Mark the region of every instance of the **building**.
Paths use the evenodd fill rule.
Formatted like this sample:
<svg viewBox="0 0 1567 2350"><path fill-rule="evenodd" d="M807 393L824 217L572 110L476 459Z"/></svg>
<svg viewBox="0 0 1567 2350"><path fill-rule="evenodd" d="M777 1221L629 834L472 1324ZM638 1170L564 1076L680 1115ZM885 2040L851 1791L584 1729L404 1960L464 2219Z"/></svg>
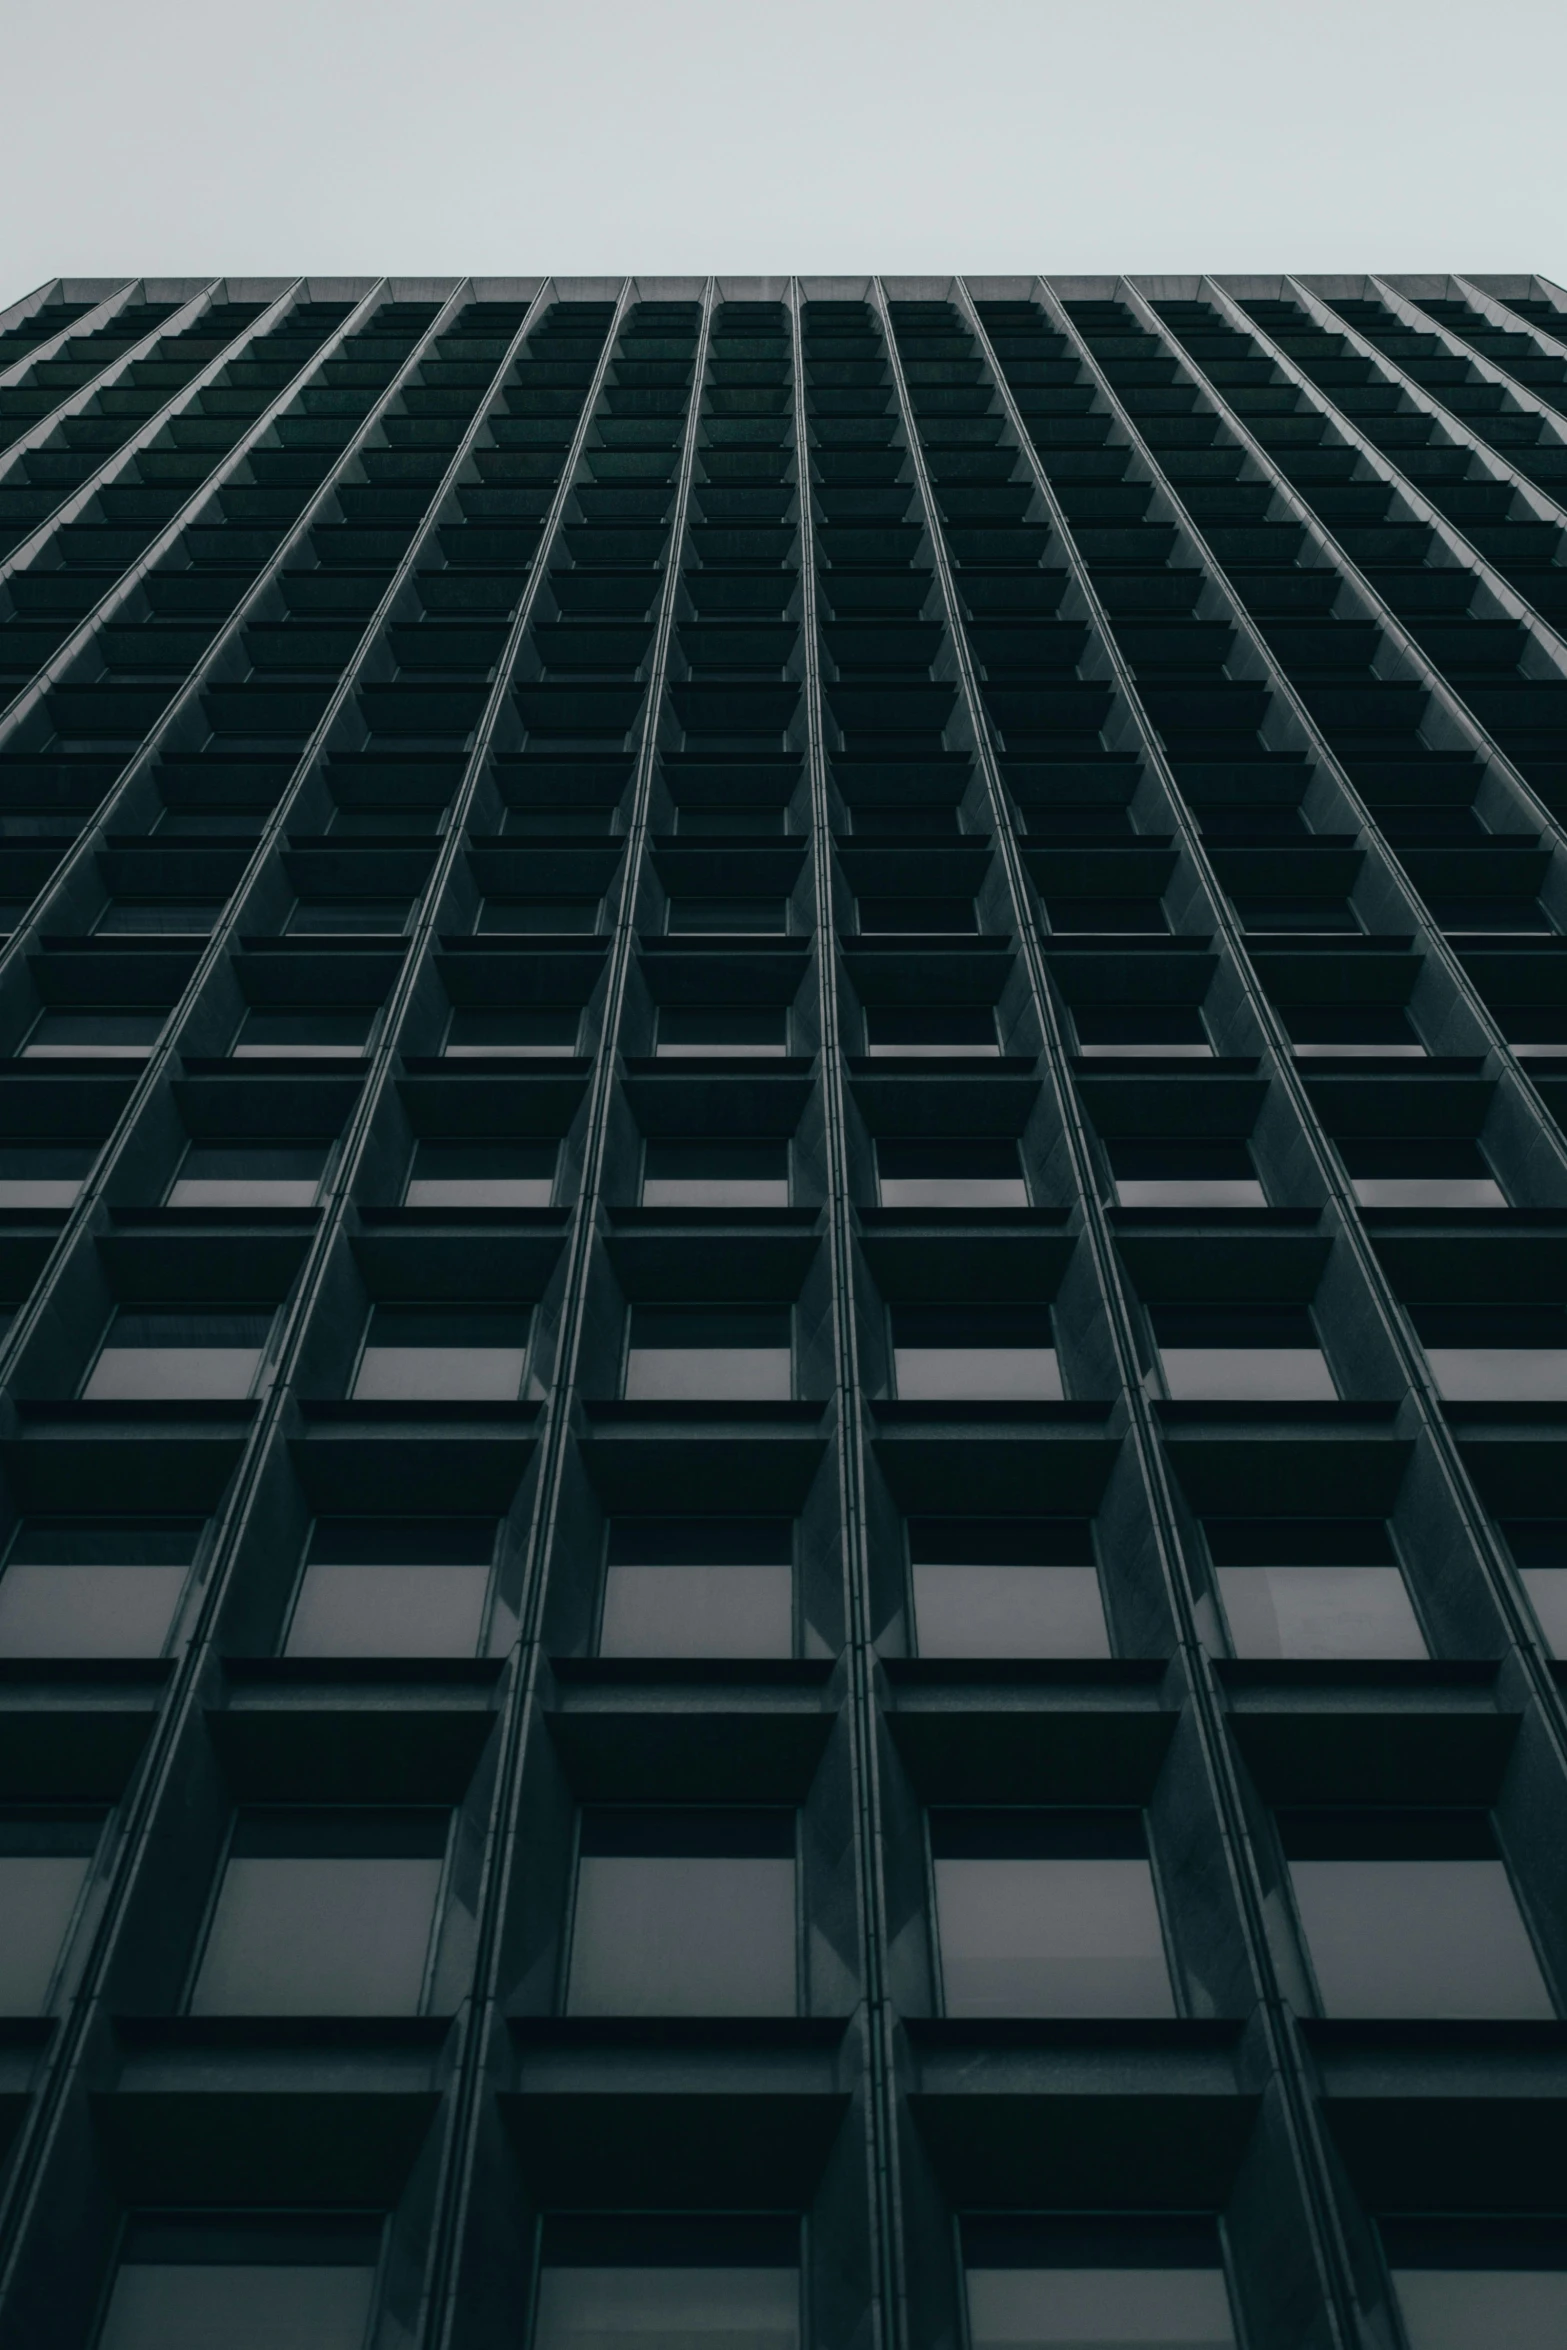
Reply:
<svg viewBox="0 0 1567 2350"><path fill-rule="evenodd" d="M1 319L0 1291L11 1303L0 1427L0 2335L11 2350L524 2350L928 2350L1116 2341L1287 2350L1532 2350L1567 2339L1567 1137L1567 292L1516 279L54 283Z"/></svg>

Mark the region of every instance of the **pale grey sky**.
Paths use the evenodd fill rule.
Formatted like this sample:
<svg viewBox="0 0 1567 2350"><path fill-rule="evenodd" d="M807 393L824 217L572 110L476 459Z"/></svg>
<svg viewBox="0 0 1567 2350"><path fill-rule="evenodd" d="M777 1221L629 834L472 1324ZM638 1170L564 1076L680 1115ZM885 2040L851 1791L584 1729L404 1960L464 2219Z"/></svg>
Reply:
<svg viewBox="0 0 1567 2350"><path fill-rule="evenodd" d="M0 303L57 273L768 271L1525 269L1567 276L1567 6L1552 0L684 0L11 0L4 34L7 198L0 220Z"/></svg>

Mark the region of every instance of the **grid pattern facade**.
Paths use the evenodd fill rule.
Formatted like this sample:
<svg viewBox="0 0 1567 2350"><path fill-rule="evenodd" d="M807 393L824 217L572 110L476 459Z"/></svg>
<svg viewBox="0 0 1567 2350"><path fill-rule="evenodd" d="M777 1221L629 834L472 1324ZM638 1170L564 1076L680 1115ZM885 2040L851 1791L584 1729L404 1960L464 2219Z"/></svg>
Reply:
<svg viewBox="0 0 1567 2350"><path fill-rule="evenodd" d="M18 2350L134 2350L209 2339L264 2350L1211 2343L1271 2350L1533 2350L1567 2333L1567 835L1567 293L1539 278L57 282L0 316L0 1881L0 2335Z"/></svg>

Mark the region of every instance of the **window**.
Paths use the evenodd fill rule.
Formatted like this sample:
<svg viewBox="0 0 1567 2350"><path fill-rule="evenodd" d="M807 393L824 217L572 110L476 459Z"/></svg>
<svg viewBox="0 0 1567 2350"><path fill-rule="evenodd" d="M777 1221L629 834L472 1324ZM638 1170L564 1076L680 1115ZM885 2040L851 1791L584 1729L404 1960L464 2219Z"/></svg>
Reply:
<svg viewBox="0 0 1567 2350"><path fill-rule="evenodd" d="M858 928L863 934L972 933L979 928L974 900L968 897L910 896L862 896L857 900Z"/></svg>
<svg viewBox="0 0 1567 2350"><path fill-rule="evenodd" d="M1503 1520L1502 1529L1548 1647L1555 1656L1567 1656L1567 1519Z"/></svg>
<svg viewBox="0 0 1567 2350"><path fill-rule="evenodd" d="M1134 1811L1012 1808L1005 1810L934 1810L929 1819L944 2007L949 2016L1170 2016L1176 2012L1141 1816Z"/></svg>
<svg viewBox="0 0 1567 2350"><path fill-rule="evenodd" d="M366 1051L375 1015L372 1010L358 1008L306 1011L294 1011L254 1008L248 1014L232 1048L233 1058L284 1056L329 1059L358 1059Z"/></svg>
<svg viewBox="0 0 1567 2350"><path fill-rule="evenodd" d="M1340 896L1302 895L1237 895L1231 900L1242 927L1249 933L1286 932L1328 933L1358 932L1361 928L1352 906Z"/></svg>
<svg viewBox="0 0 1567 2350"><path fill-rule="evenodd" d="M870 1057L999 1057L1000 1050L993 1007L971 1005L898 1007L876 1004L866 1006L866 1051Z"/></svg>
<svg viewBox="0 0 1567 2350"><path fill-rule="evenodd" d="M106 906L93 928L95 936L123 935L208 936L222 913L225 901L170 898L116 898Z"/></svg>
<svg viewBox="0 0 1567 2350"><path fill-rule="evenodd" d="M21 1049L22 1058L97 1058L146 1059L161 1034L167 1018L166 1008L116 1010L44 1010Z"/></svg>
<svg viewBox="0 0 1567 2350"><path fill-rule="evenodd" d="M740 1006L662 1006L658 1014L656 1051L660 1057L698 1057L709 1056L784 1057L787 1053L787 1006L764 1004Z"/></svg>
<svg viewBox="0 0 1567 2350"><path fill-rule="evenodd" d="M1323 2011L1332 2017L1549 2018L1555 2013L1486 1814L1432 1811L1286 1811L1279 1814L1280 1833Z"/></svg>
<svg viewBox="0 0 1567 2350"><path fill-rule="evenodd" d="M420 1208L544 1208L552 1203L558 1145L555 1140L514 1140L498 1142L423 1141L418 1144L405 1196L405 1205Z"/></svg>
<svg viewBox="0 0 1567 2350"><path fill-rule="evenodd" d="M1337 1399L1337 1390L1306 1306L1277 1303L1236 1303L1217 1305L1159 1304L1149 1308L1167 1391L1176 1400L1329 1401Z"/></svg>
<svg viewBox="0 0 1567 2350"><path fill-rule="evenodd" d="M682 1139L650 1138L645 1145L641 1203L648 1207L723 1207L750 1210L789 1206L789 1147L786 1138L751 1141L717 1137Z"/></svg>
<svg viewBox="0 0 1567 2350"><path fill-rule="evenodd" d="M1410 2350L1555 2350L1567 2336L1567 2231L1560 2218L1477 2219L1463 2213L1383 2220L1379 2231Z"/></svg>
<svg viewBox="0 0 1567 2350"><path fill-rule="evenodd" d="M881 1205L906 1208L949 1207L962 1209L1028 1207L1029 1197L1016 1143L1010 1140L915 1140L880 1138L875 1148Z"/></svg>
<svg viewBox="0 0 1567 2350"><path fill-rule="evenodd" d="M351 1392L357 1401L402 1401L407 1400L509 1402L519 1398L525 1372L531 1313L529 1308L377 1304L372 1310L365 1342Z"/></svg>
<svg viewBox="0 0 1567 2350"><path fill-rule="evenodd" d="M285 1653L292 1656L473 1656L477 1651L495 1546L496 1524L488 1519L388 1519L324 1518L314 1524L285 1642Z"/></svg>
<svg viewBox="0 0 1567 2350"><path fill-rule="evenodd" d="M1554 1059L1567 1057L1567 1009L1549 1006L1525 1006L1503 1005L1492 1007L1494 1017L1515 1054L1522 1058Z"/></svg>
<svg viewBox="0 0 1567 2350"><path fill-rule="evenodd" d="M380 2223L354 2214L288 2215L151 2213L133 2216L125 2232L98 2350L176 2350L218 2342L232 2350L361 2350L370 2317L380 2240Z"/></svg>
<svg viewBox="0 0 1567 2350"><path fill-rule="evenodd" d="M1152 1139L1115 1139L1106 1144L1119 1205L1130 1208L1156 1207L1237 1209L1267 1206L1267 1199L1244 1141L1219 1139L1191 1141Z"/></svg>
<svg viewBox="0 0 1567 2350"><path fill-rule="evenodd" d="M1068 896L1051 894L1045 907L1051 932L1068 934L1163 933L1168 928L1161 900L1149 897L1098 895Z"/></svg>
<svg viewBox="0 0 1567 2350"><path fill-rule="evenodd" d="M670 897L667 908L666 929L671 934L743 933L780 934L788 931L788 902L784 897L752 896L721 897L689 895Z"/></svg>
<svg viewBox="0 0 1567 2350"><path fill-rule="evenodd" d="M911 1518L908 1533L917 1648L925 1656L1106 1656L1110 1650L1090 1526L1085 1519Z"/></svg>
<svg viewBox="0 0 1567 2350"><path fill-rule="evenodd" d="M796 2013L795 1816L791 1810L715 1807L678 1811L637 1807L589 1809L582 1819L567 1998L568 2011L578 2014L791 2014Z"/></svg>
<svg viewBox="0 0 1567 2350"><path fill-rule="evenodd" d="M117 1520L86 1518L25 1518L13 1539L0 1580L0 1657L155 1656L162 1653L202 1529L200 1519Z"/></svg>
<svg viewBox="0 0 1567 2350"><path fill-rule="evenodd" d="M1424 1057L1424 1048L1401 1007L1373 1005L1338 1007L1300 1005L1280 1007L1280 1014L1296 1057Z"/></svg>
<svg viewBox="0 0 1567 2350"><path fill-rule="evenodd" d="M1082 1005L1071 1008L1079 1051L1084 1057L1107 1058L1151 1056L1185 1058L1212 1058L1212 1045L1196 1005Z"/></svg>
<svg viewBox="0 0 1567 2350"><path fill-rule="evenodd" d="M925 837L941 834L957 834L960 828L957 806L951 802L917 801L899 803L856 800L848 809L853 835L863 837Z"/></svg>
<svg viewBox="0 0 1567 2350"><path fill-rule="evenodd" d="M1061 1400L1063 1389L1048 1305L976 1306L897 1304L891 1310L894 1370L898 1397L906 1401L982 1401Z"/></svg>
<svg viewBox="0 0 1567 2350"><path fill-rule="evenodd" d="M660 2350L666 2345L699 2350L797 2350L801 2338L798 2222L776 2217L693 2219L661 2215L656 2218L547 2218L544 2230L533 2350Z"/></svg>
<svg viewBox="0 0 1567 2350"><path fill-rule="evenodd" d="M211 1308L172 1306L118 1309L82 1391L84 1400L237 1400L250 1396L260 1369L274 1317L271 1306Z"/></svg>
<svg viewBox="0 0 1567 2350"><path fill-rule="evenodd" d="M526 1056L573 1057L577 1054L581 1015L576 1006L543 1006L525 1009L483 1010L461 1006L453 1012L444 1048L446 1057Z"/></svg>
<svg viewBox="0 0 1567 2350"><path fill-rule="evenodd" d="M1232 2350L1235 2339L1216 2226L1211 2218L1184 2215L1092 2215L970 2217L962 2223L970 2350L1020 2350L1028 2344L1043 2350L1086 2350L1090 2344L1125 2350Z"/></svg>
<svg viewBox="0 0 1567 2350"><path fill-rule="evenodd" d="M327 1158L326 1144L197 1143L189 1148L167 1198L169 1206L190 1208L307 1207L314 1205Z"/></svg>
<svg viewBox="0 0 1567 2350"><path fill-rule="evenodd" d="M1484 932L1500 934L1551 933L1553 925L1539 901L1520 895L1479 896L1468 894L1428 891L1425 898L1433 921L1445 932Z"/></svg>
<svg viewBox="0 0 1567 2350"><path fill-rule="evenodd" d="M200 2015L395 2014L416 2012L421 2005L449 1826L446 1810L311 1808L258 1809L240 1814L234 1825L191 1997L190 2012Z"/></svg>
<svg viewBox="0 0 1567 2350"><path fill-rule="evenodd" d="M1358 1201L1366 1208L1492 1209L1506 1207L1507 1199L1475 1141L1433 1138L1405 1141L1345 1138L1338 1145Z"/></svg>
<svg viewBox="0 0 1567 2350"><path fill-rule="evenodd" d="M1428 1652L1383 1522L1325 1518L1213 1519L1204 1525L1234 1653L1247 1658L1424 1658Z"/></svg>
<svg viewBox="0 0 1567 2350"><path fill-rule="evenodd" d="M683 802L677 810L676 829L680 836L737 837L779 837L786 831L786 810L783 806L702 805Z"/></svg>
<svg viewBox="0 0 1567 2350"><path fill-rule="evenodd" d="M98 1154L97 1145L77 1143L16 1142L0 1146L0 1210L67 1209L74 1203Z"/></svg>
<svg viewBox="0 0 1567 2350"><path fill-rule="evenodd" d="M784 1304L708 1306L638 1303L631 1309L624 1392L628 1400L722 1399L732 1401L790 1401L792 1394L791 1309Z"/></svg>
<svg viewBox="0 0 1567 2350"><path fill-rule="evenodd" d="M1439 1392L1445 1400L1457 1402L1520 1401L1559 1401L1567 1399L1567 1307L1557 1302L1492 1300L1455 1303L1415 1303L1409 1309Z"/></svg>
<svg viewBox="0 0 1567 2350"><path fill-rule="evenodd" d="M617 1519L610 1524L599 1650L604 1656L741 1657L789 1656L793 1651L792 1523L780 1518Z"/></svg>
<svg viewBox="0 0 1567 2350"><path fill-rule="evenodd" d="M43 2008L102 1832L102 1815L72 1808L0 1808L0 1955L0 2015L11 2017L37 2015Z"/></svg>
<svg viewBox="0 0 1567 2350"><path fill-rule="evenodd" d="M479 933L540 934L595 933L599 926L600 897L589 895L543 897L507 897L487 896L482 902L475 927Z"/></svg>
<svg viewBox="0 0 1567 2350"><path fill-rule="evenodd" d="M407 926L411 903L407 897L387 898L368 896L356 897L297 899L284 927L289 935L400 935Z"/></svg>

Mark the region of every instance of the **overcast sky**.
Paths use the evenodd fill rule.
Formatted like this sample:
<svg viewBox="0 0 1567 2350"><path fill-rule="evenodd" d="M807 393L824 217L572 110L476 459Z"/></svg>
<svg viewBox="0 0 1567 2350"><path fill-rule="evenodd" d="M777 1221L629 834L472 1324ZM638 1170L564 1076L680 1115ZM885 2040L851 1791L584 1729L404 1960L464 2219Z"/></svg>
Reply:
<svg viewBox="0 0 1567 2350"><path fill-rule="evenodd" d="M5 202L0 211L0 302L61 274L801 271L1534 270L1567 277L1567 5L1559 0L900 0L202 0L11 0L6 18Z"/></svg>

